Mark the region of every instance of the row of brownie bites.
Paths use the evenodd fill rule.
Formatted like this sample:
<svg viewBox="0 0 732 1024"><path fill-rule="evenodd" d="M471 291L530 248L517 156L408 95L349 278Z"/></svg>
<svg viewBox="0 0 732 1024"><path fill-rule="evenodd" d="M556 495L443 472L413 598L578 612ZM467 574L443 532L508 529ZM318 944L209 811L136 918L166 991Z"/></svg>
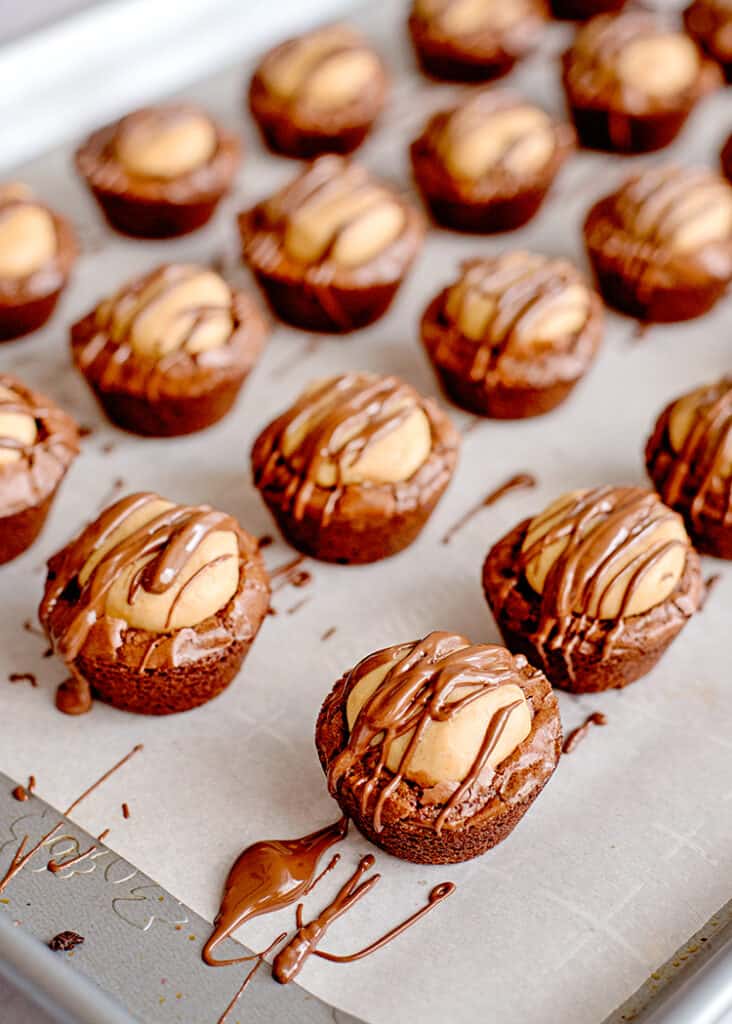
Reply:
<svg viewBox="0 0 732 1024"><path fill-rule="evenodd" d="M511 830L550 778L561 751L561 723L552 685L582 693L627 685L651 669L704 596L697 549L732 557L732 384L724 381L677 399L663 412L647 445L647 465L656 490L602 487L567 494L499 540L485 559L484 590L508 649L441 632L373 654L341 679L323 705L315 738L332 793L368 838L401 857L433 862L467 859L495 844ZM267 612L270 584L257 543L233 518L207 506L179 506L152 493L136 493L117 501L51 559L39 617L71 675L102 699L129 711L160 714L192 708L212 698L233 680ZM416 538L451 480L460 438L443 409L397 378L354 372L314 383L259 435L251 452L254 481L287 540L312 557L343 563L373 562L403 549ZM265 343L268 327L256 303L210 268L172 263L129 283L71 327L72 355L112 422L139 434L172 436L200 429L224 417ZM520 250L472 261L427 307L421 325L422 340L448 396L477 414L514 419L546 412L561 402L588 368L602 340L602 300L570 262ZM278 317L297 326L344 333L383 315L422 244L424 217L402 195L341 155L324 155L305 167L288 186L239 217L244 256ZM732 188L711 172L665 167L638 174L590 211L584 233L604 299L645 319L680 319L701 314L720 297L732 276ZM512 95L482 90L432 119L411 148L415 177L434 218L447 226L483 232L517 227L536 212L574 141L573 130ZM239 144L199 108L177 105L142 110L95 134L79 149L77 163L113 227L145 237L189 232L206 221L232 182ZM268 143L278 151L304 157L348 152L362 140L385 101L388 79L380 59L350 30L334 26L281 45L265 57L251 83L250 105ZM79 444L76 424L51 401L6 374L0 378L0 559L7 561L32 543ZM68 224L21 188L11 185L0 198L0 328L8 338L32 330L48 317L72 265L76 247ZM654 52L678 86L691 59L694 99L715 75L687 38L633 14L588 23L565 62L589 89L593 32L601 39L597 60L616 64L623 96L643 91L643 67ZM416 3L409 27L425 69L442 74L427 46L449 37L453 73L459 37L489 40L509 52L543 4L455 1ZM638 136L615 119L610 144ZM485 58L486 78L509 69ZM494 27L475 32L482 16Z"/></svg>

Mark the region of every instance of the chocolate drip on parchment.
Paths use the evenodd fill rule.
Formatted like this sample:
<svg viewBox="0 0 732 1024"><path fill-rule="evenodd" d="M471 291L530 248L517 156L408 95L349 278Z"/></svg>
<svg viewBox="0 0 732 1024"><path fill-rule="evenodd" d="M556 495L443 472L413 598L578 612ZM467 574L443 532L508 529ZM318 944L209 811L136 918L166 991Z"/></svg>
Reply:
<svg viewBox="0 0 732 1024"><path fill-rule="evenodd" d="M702 611L705 607L713 591L716 587L722 577L720 573L713 573L704 580L704 588L701 602L697 611Z"/></svg>
<svg viewBox="0 0 732 1024"><path fill-rule="evenodd" d="M328 524L346 485L343 478L345 470L354 465L372 445L398 429L418 408L413 390L395 377L374 377L358 373L348 373L334 380L328 380L304 395L271 425L262 465L255 473L255 485L261 489L270 483L281 460L285 459L294 472L287 495L295 519L302 520L317 483L317 477L324 464L335 466L336 482L322 512L323 526ZM285 458L282 447L287 430L295 432L302 429L302 436L294 449Z"/></svg>
<svg viewBox="0 0 732 1024"><path fill-rule="evenodd" d="M316 873L319 860L330 847L345 837L348 825L345 817L336 822L304 837L292 840L275 840L258 842L244 850L232 867L225 883L222 902L214 923L214 928L202 951L202 958L209 966L224 966L257 958L258 954L226 960L214 960L213 953L217 946L248 920L262 914L272 913L291 904L310 890L317 880Z"/></svg>
<svg viewBox="0 0 732 1024"><path fill-rule="evenodd" d="M34 673L28 672L14 672L9 674L8 679L10 683L28 682L32 688L38 688L38 683L37 678Z"/></svg>
<svg viewBox="0 0 732 1024"><path fill-rule="evenodd" d="M689 508L689 516L696 526L703 515L709 515L713 505L708 499L712 490L719 489L722 496L717 517L724 526L732 525L732 473L725 471L725 464L729 457L728 448L732 448L732 378L726 378L710 388L695 410L689 430L668 474L660 489L661 496L668 505L675 506L685 491L693 488L695 493Z"/></svg>
<svg viewBox="0 0 732 1024"><path fill-rule="evenodd" d="M479 502L473 506L450 527L442 537L442 544L447 545L459 531L463 529L483 508L492 506L512 491L519 489L534 488L537 483L536 478L528 473L520 473L513 476L492 490Z"/></svg>
<svg viewBox="0 0 732 1024"><path fill-rule="evenodd" d="M348 689L364 677L384 666L391 665L383 680L363 705L353 725L347 744L331 763L328 773L329 790L335 794L341 779L353 765L362 762L368 766L360 798L362 815L370 814L376 833L383 829L382 816L386 803L408 773L411 759L430 723L448 721L490 691L516 681L516 671L511 654L504 648L493 645L469 645L465 638L445 632L434 632L414 645L408 644L378 652L368 657L353 669L347 682ZM499 741L512 713L523 702L515 701L496 710L489 724L480 748L468 773L454 790L433 823L436 833L440 832L449 814L479 779ZM384 771L394 742L411 731L411 737L400 760L397 771L385 778Z"/></svg>
<svg viewBox="0 0 732 1024"><path fill-rule="evenodd" d="M427 904L378 939L362 949L350 954L338 955L319 950L317 946L326 934L331 924L351 908L377 884L381 877L378 873L361 882L363 875L373 867L376 859L370 854L362 858L356 870L347 882L342 886L334 900L324 908L316 918L305 925L302 915L302 904L298 905L296 915L297 932L276 956L273 965L273 976L280 984L287 984L299 974L309 956L314 955L333 963L350 963L372 954L402 933L456 890L453 882L444 882L434 887L430 892Z"/></svg>
<svg viewBox="0 0 732 1024"><path fill-rule="evenodd" d="M586 737L592 726L605 726L607 723L607 718L604 713L596 711L590 714L581 725L576 728L569 733L566 738L561 752L566 755L572 753L581 741Z"/></svg>
<svg viewBox="0 0 732 1024"><path fill-rule="evenodd" d="M599 604L603 596L623 577L622 595L615 624L605 632L603 642L604 654L609 651L623 627L623 619L634 596L649 571L674 548L685 545L681 539L652 538L664 523L679 517L660 502L654 493L640 488L618 488L606 486L569 496L554 525L537 541L520 553L519 565L522 572L547 548L566 540L566 547L557 557L546 576L541 597L541 612L536 643L545 660L548 651L562 647L567 663L572 651L596 620L589 615L589 608ZM630 566L624 563L627 544L647 537L647 547L637 554Z"/></svg>
<svg viewBox="0 0 732 1024"><path fill-rule="evenodd" d="M85 584L80 585L74 611L65 623L60 636L55 641L55 649L70 665L78 656L94 623L103 616L107 594L121 573L137 562L148 559L140 573L135 573L130 583L128 600L131 604L140 590L161 595L175 585L193 554L212 532L229 530L236 533L239 527L232 518L207 506L174 506L162 512L107 551L94 568ZM63 593L78 577L85 564L129 516L159 498L154 493L137 493L120 500L104 512L84 532L75 544L70 545L49 562L49 583L40 610L41 621L48 621L54 607Z"/></svg>
<svg viewBox="0 0 732 1024"><path fill-rule="evenodd" d="M5 873L0 879L0 895L7 886L44 845L50 839L61 829L64 823L62 818L35 843L30 849L26 849L30 838L26 833L20 841ZM84 800L124 765L143 748L142 744L137 744L123 757L97 779L72 802L63 813L63 817L68 817L80 804Z"/></svg>

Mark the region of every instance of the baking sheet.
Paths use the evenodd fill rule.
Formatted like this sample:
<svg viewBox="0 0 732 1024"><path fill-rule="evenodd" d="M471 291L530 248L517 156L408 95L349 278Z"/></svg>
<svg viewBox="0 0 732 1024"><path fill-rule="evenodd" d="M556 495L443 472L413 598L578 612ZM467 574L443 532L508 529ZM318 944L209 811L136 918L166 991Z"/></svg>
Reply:
<svg viewBox="0 0 732 1024"><path fill-rule="evenodd" d="M493 540L563 490L602 483L644 483L642 447L656 414L675 393L730 371L731 302L697 323L651 329L639 338L633 321L610 315L605 346L593 370L568 403L549 418L523 423L479 423L455 409L455 421L466 430L460 467L449 491L416 546L395 560L357 569L312 564L310 587L282 590L238 681L220 699L192 713L160 720L129 716L99 704L83 719L64 718L53 707L54 686L65 677L62 664L42 658L45 642L22 628L41 598L44 560L103 504L124 490L152 488L177 501L210 502L234 514L255 534L276 533L249 479L248 451L255 434L315 376L358 368L399 374L430 395L437 387L417 339L417 319L430 297L454 276L461 258L523 246L584 261L579 230L587 207L633 168L664 158L714 163L732 120L732 97L711 97L674 148L659 157L630 160L583 152L566 167L548 204L532 225L507 237L473 240L435 230L390 314L373 328L347 339L321 339L278 326L234 413L223 424L192 438L156 442L131 438L107 425L69 362L66 326L102 296L165 259L223 260L235 281L245 277L236 265L235 211L287 181L296 165L266 155L246 120L247 157L234 195L206 231L172 243L139 243L108 234L70 167L69 150L59 151L18 173L77 223L86 249L72 284L50 326L31 339L0 348L0 366L45 389L94 430L62 490L45 533L31 551L1 572L0 679L10 672L35 671L41 685L3 684L0 768L18 778L33 772L45 800L62 807L116 756L142 740L144 753L79 809L77 821L94 833L110 826L109 845L206 918L214 916L225 871L244 845L259 838L298 835L332 819L336 813L317 762L312 736L318 704L338 676L369 651L444 627L487 642L499 639L480 590L480 563ZM435 883L449 877L459 885L455 896L385 951L347 968L311 960L298 980L313 993L374 1024L465 1019L583 1022L603 1019L730 896L732 797L727 615L732 586L729 568L705 558L706 570L723 574L704 612L692 621L656 671L626 692L560 700L566 731L597 708L610 720L560 765L553 780L510 839L481 859L448 869L413 866L377 854L383 878L375 892L332 928L327 948L340 952L358 948L417 907ZM366 27L395 70L394 101L380 130L359 155L376 172L408 182L406 145L428 113L451 99L454 88L426 85L413 70L403 29L401 4L385 3L356 20ZM557 112L562 108L553 56L567 40L566 28L548 30L541 51L507 82ZM241 128L242 67L186 91L235 128ZM492 487L522 469L538 476L538 489L514 494L473 520L447 547L440 543L445 530ZM339 872L309 897L306 911L319 907L368 847L355 832L346 842ZM238 936L250 946L265 944L292 918L287 913L252 923ZM284 563L292 553L280 540L265 552L270 568ZM133 815L122 820L123 800Z"/></svg>

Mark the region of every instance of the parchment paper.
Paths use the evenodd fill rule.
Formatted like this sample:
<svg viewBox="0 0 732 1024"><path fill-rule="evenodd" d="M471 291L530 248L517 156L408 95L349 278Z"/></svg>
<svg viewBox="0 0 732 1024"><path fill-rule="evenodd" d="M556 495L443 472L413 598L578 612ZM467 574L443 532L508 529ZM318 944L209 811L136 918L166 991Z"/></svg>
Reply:
<svg viewBox="0 0 732 1024"><path fill-rule="evenodd" d="M42 796L61 807L136 741L145 751L78 811L77 820L94 832L111 827L110 845L207 918L214 916L224 875L241 848L258 838L297 836L336 817L315 753L312 729L321 700L339 675L372 650L441 628L463 632L477 642L499 639L478 583L483 556L498 536L564 490L604 483L644 484L642 446L658 411L675 394L731 370L732 301L694 324L653 328L638 340L635 322L610 314L605 346L593 370L566 405L547 418L521 423L482 422L465 436L461 463L452 486L418 543L394 560L359 569L311 564L312 585L281 591L238 680L222 697L193 713L160 719L130 716L99 704L82 719L65 718L53 708L54 688L66 675L59 661L42 658L45 642L22 629L41 596L45 559L112 497L125 490L153 488L175 500L211 503L235 514L254 534L277 533L249 480L248 451L256 432L312 378L356 367L400 374L429 395L438 389L416 337L420 311L466 257L521 246L585 261L579 231L586 208L632 169L652 161L581 153L568 165L543 212L521 232L492 239L465 238L435 229L391 312L375 327L350 338L321 340L278 325L233 414L221 426L187 439L151 441L129 437L107 425L69 361L67 326L102 296L163 260L224 258L237 282L234 212L287 180L297 165L267 156L242 110L244 66L187 91L233 127L244 127L248 152L235 195L207 230L171 244L121 241L106 230L71 167L69 149L18 172L78 225L86 250L58 313L42 334L0 349L0 366L45 389L94 431L61 491L46 531L29 553L0 571L1 768L18 778L34 773ZM728 897L732 862L732 713L729 695L731 569L705 558L705 570L723 575L705 610L689 624L655 672L626 691L584 698L559 697L566 731L598 708L609 720L561 764L546 790L508 841L481 859L448 869L412 866L378 854L383 880L372 894L333 928L325 948L344 953L371 940L422 903L431 885L449 877L459 885L455 895L386 951L346 968L311 960L299 979L311 991L375 1024L465 1020L583 1023L601 1020ZM426 84L414 71L398 4L383 3L361 20L395 70L394 103L360 158L374 170L408 184L406 146L427 113L445 103L455 90ZM656 159L716 163L718 150L732 123L732 96L710 98L676 146ZM555 111L562 109L555 57L569 36L558 26L547 31L541 51L507 82ZM439 542L447 527L490 489L520 469L536 473L540 487L511 496L473 520L447 547ZM309 897L305 911L318 910L368 845L354 832L345 843L340 868ZM251 923L240 936L257 949L292 920L288 913ZM265 552L271 568L293 555L280 540ZM38 673L39 688L4 682L15 671ZM454 409L458 424L472 427L472 418ZM131 819L122 820L121 801L129 803Z"/></svg>

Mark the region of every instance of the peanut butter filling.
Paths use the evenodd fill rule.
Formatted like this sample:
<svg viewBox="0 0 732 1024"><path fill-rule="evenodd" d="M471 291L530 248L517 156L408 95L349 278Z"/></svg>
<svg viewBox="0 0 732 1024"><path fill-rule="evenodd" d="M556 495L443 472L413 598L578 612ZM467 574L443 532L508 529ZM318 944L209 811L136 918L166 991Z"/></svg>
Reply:
<svg viewBox="0 0 732 1024"><path fill-rule="evenodd" d="M0 385L0 467L19 461L23 457L23 453L35 443L38 433L35 417L24 409L26 402L10 388Z"/></svg>
<svg viewBox="0 0 732 1024"><path fill-rule="evenodd" d="M489 91L479 95L459 108L449 117L438 143L438 149L448 171L455 177L475 181L494 169L502 169L516 176L527 176L540 170L551 159L556 147L552 121L546 113L538 108L520 103L501 109L495 109L495 95Z"/></svg>
<svg viewBox="0 0 732 1024"><path fill-rule="evenodd" d="M452 36L465 36L484 31L503 31L514 26L529 13L529 6L525 0L417 0L416 9L418 16L437 25L446 34Z"/></svg>
<svg viewBox="0 0 732 1024"><path fill-rule="evenodd" d="M676 401L670 411L668 426L669 439L676 454L684 453L694 431L697 435L695 448L706 440L704 436L711 430L714 434L714 473L721 478L732 477L732 388L727 381L727 385L712 388L704 387L695 390ZM720 433L717 423L719 419L724 428Z"/></svg>
<svg viewBox="0 0 732 1024"><path fill-rule="evenodd" d="M551 590L550 604L558 618L570 614L610 620L643 613L664 602L674 590L682 577L690 544L682 520L653 494L638 488L606 488L571 492L561 497L531 521L522 546L522 567L527 581L535 592L547 598L547 590Z"/></svg>
<svg viewBox="0 0 732 1024"><path fill-rule="evenodd" d="M333 25L308 33L284 46L263 62L260 73L265 85L272 94L289 103L296 102L327 111L345 106L357 99L381 71L379 59L366 45L359 35L343 25Z"/></svg>
<svg viewBox="0 0 732 1024"><path fill-rule="evenodd" d="M621 81L629 88L652 97L663 97L682 92L694 84L700 69L700 60L697 48L690 38L681 33L664 33L653 36L641 37L630 42L619 55L617 73Z"/></svg>
<svg viewBox="0 0 732 1024"><path fill-rule="evenodd" d="M169 180L185 175L208 163L216 150L217 136L213 122L204 114L192 108L178 107L162 107L143 110L130 115L120 123L115 141L115 153L127 171L136 176Z"/></svg>
<svg viewBox="0 0 732 1024"><path fill-rule="evenodd" d="M58 249L57 233L52 216L45 208L34 202L31 190L21 183L9 183L0 187L0 277L15 279L26 277L41 269L53 259Z"/></svg>
<svg viewBox="0 0 732 1024"><path fill-rule="evenodd" d="M140 281L134 282L98 308L97 317L99 324L108 330L112 339L119 344L128 343L138 355L156 360L180 350L194 355L218 348L227 343L234 329L231 290L224 280L213 271L193 265L173 264L164 267Z"/></svg>

